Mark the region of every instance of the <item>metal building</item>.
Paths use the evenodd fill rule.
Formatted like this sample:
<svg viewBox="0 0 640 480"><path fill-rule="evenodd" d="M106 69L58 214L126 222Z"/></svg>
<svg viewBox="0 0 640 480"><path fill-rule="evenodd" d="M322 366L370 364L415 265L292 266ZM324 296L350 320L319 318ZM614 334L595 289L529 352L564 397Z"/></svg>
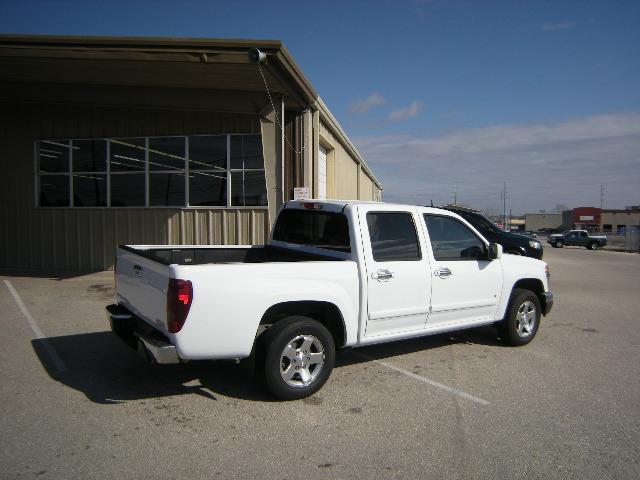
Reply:
<svg viewBox="0 0 640 480"><path fill-rule="evenodd" d="M48 271L84 271L112 269L116 244L253 244L265 242L279 206L293 197L295 188L305 187L312 198L368 199L380 201L382 186L280 41L142 38L21 36L3 35L0 44L0 268ZM250 55L258 49L266 55L266 64L258 65Z"/></svg>

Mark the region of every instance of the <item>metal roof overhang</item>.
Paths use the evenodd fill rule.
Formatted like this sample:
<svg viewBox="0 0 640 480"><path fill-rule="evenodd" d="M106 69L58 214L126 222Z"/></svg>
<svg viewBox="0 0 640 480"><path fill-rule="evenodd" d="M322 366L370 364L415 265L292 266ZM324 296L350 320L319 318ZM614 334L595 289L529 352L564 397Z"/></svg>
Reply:
<svg viewBox="0 0 640 480"><path fill-rule="evenodd" d="M286 109L302 111L309 108L320 111L321 118L364 169L378 187L382 188L380 183L283 44L276 40L208 39L145 37L49 36L41 35L0 35L0 101L48 101L148 106L153 105L170 108L198 109L244 113L260 112L268 103L264 82L257 67L249 61L249 51L256 48L267 54L267 65L262 69L271 92L284 98Z"/></svg>
<svg viewBox="0 0 640 480"><path fill-rule="evenodd" d="M315 102L317 94L284 47L279 41L185 39L155 38L24 36L0 35L0 82L8 84L53 84L188 89L260 93L266 99L265 86L257 66L250 63L248 54L251 49L257 48L268 54L268 64L262 69L272 93L284 95L286 108L303 110Z"/></svg>

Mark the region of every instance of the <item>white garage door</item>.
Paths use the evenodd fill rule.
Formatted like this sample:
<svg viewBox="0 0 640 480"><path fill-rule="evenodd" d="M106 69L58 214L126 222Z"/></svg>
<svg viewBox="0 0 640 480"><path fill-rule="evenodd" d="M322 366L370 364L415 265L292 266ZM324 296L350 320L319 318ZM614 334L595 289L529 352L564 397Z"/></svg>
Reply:
<svg viewBox="0 0 640 480"><path fill-rule="evenodd" d="M327 159L326 150L321 146L319 146L319 151L318 174L318 199L326 199L327 171Z"/></svg>

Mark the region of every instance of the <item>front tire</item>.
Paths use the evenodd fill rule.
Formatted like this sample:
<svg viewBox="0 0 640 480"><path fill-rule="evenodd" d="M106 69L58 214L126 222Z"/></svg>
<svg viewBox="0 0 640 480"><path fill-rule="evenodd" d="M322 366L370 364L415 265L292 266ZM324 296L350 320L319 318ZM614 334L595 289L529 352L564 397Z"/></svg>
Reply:
<svg viewBox="0 0 640 480"><path fill-rule="evenodd" d="M265 332L264 342L265 348L263 362L264 376L268 390L276 397L285 400L294 400L310 396L319 390L327 381L335 364L335 346L333 338L328 330L320 323L310 318L302 316L291 316L276 323Z"/></svg>
<svg viewBox="0 0 640 480"><path fill-rule="evenodd" d="M519 346L527 344L535 337L539 326L541 315L541 307L540 302L536 294L530 290L522 289L515 289L507 312L507 316L500 326L500 331L502 339L508 344L514 346Z"/></svg>

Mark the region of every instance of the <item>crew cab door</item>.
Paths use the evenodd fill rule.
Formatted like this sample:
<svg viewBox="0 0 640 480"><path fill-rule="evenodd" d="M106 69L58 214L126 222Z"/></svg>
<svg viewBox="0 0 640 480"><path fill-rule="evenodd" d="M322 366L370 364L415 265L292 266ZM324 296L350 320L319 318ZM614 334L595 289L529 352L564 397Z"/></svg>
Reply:
<svg viewBox="0 0 640 480"><path fill-rule="evenodd" d="M587 243L587 233L582 231L570 231L564 239L565 245L570 246L585 246Z"/></svg>
<svg viewBox="0 0 640 480"><path fill-rule="evenodd" d="M423 247L425 238L416 213L409 209L403 210L393 206L379 205L372 206L360 205L358 212L364 252L367 283L367 322L365 330L365 337L383 336L396 333L407 332L424 328L430 304L431 282L428 256Z"/></svg>
<svg viewBox="0 0 640 480"><path fill-rule="evenodd" d="M580 233L576 231L572 231L568 233L564 239L564 241L565 245L569 246L573 246L578 245L578 233Z"/></svg>
<svg viewBox="0 0 640 480"><path fill-rule="evenodd" d="M487 254L487 245L473 230L456 218L443 215L424 214L424 220L430 244L432 285L432 293L431 312L426 325L467 323L489 319L494 319L502 288L503 274L500 260L489 260Z"/></svg>
<svg viewBox="0 0 640 480"><path fill-rule="evenodd" d="M578 231L580 232L577 232L577 236L575 245L582 246L586 246L589 242L588 236L587 232L582 231Z"/></svg>

